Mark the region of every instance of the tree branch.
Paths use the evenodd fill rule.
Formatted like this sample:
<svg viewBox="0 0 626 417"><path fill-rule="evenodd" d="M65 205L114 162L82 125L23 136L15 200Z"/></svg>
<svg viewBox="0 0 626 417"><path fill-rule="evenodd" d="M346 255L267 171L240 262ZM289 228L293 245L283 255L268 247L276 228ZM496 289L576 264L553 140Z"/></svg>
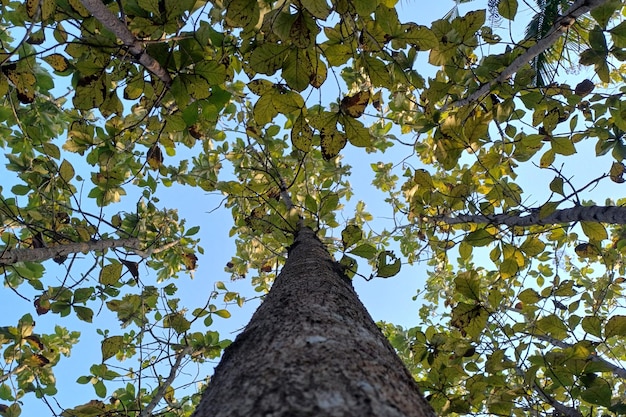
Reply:
<svg viewBox="0 0 626 417"><path fill-rule="evenodd" d="M534 381L533 386L534 391L538 393L540 397L542 397L546 403L547 403L555 409L561 415L569 417L583 417L582 413L578 409L564 405L550 396Z"/></svg>
<svg viewBox="0 0 626 417"><path fill-rule="evenodd" d="M626 207L616 206L576 206L572 208L557 210L546 216L540 216L540 212L536 211L529 215L521 216L510 214L478 215L459 215L452 217L444 216L434 217L433 220L442 222L449 225L462 224L468 223L502 225L511 226L520 226L545 225L571 223L579 221L587 221L618 224L626 224Z"/></svg>
<svg viewBox="0 0 626 417"><path fill-rule="evenodd" d="M560 415L568 417L583 417L581 412L578 409L571 407L565 405L556 400L546 393L536 380L533 380L531 386L534 391L548 404L556 410ZM518 365L514 368L517 375L525 379L525 373Z"/></svg>
<svg viewBox="0 0 626 417"><path fill-rule="evenodd" d="M153 58L146 52L145 47L130 31L124 23L120 20L99 0L81 0L81 4L101 23L116 36L120 39L139 63L151 72L166 84L170 84L172 80L168 72Z"/></svg>
<svg viewBox="0 0 626 417"><path fill-rule="evenodd" d="M66 256L71 254L83 252L100 251L106 249L123 247L135 250L139 250L141 246L139 238L126 238L124 239L107 239L84 242L64 244L50 247L35 248L8 249L0 254L0 266L11 265L20 262L40 262L60 256Z"/></svg>
<svg viewBox="0 0 626 417"><path fill-rule="evenodd" d="M504 82L515 73L523 66L552 46L574 23L577 18L609 1L610 0L576 0L564 14L558 18L545 36L519 56L506 68L502 72L499 76L484 84L477 90L465 98L456 101L444 107L443 110L452 107L462 107L479 100L487 94L493 85Z"/></svg>
<svg viewBox="0 0 626 417"><path fill-rule="evenodd" d="M172 367L168 376L161 384L158 389L156 393L150 402L146 407L140 414L140 417L147 417L152 416L152 411L165 395L167 388L171 385L174 380L182 362L183 358L187 355L193 351L192 346L185 346L176 356L175 362Z"/></svg>
<svg viewBox="0 0 626 417"><path fill-rule="evenodd" d="M592 362L600 363L610 369L613 374L618 377L626 379L626 369L618 366L596 355L590 355L586 358ZM571 348L573 345L569 343L556 339L547 335L533 334L531 336L561 348Z"/></svg>
<svg viewBox="0 0 626 417"><path fill-rule="evenodd" d="M23 371L27 366L23 364L4 374L0 375L0 382L4 382L5 381L10 377L14 375L17 375Z"/></svg>

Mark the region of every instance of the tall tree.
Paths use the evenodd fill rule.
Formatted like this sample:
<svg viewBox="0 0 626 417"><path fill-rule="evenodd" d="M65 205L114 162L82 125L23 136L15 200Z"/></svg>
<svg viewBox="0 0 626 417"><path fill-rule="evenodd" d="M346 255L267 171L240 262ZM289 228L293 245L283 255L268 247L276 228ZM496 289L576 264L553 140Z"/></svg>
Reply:
<svg viewBox="0 0 626 417"><path fill-rule="evenodd" d="M27 299L29 307L0 327L0 345L5 359L0 376L0 413L14 417L37 397L56 415L189 416L200 400L200 394L185 387L204 378L186 378L188 368L216 359L231 342L217 333L214 320L227 317L247 299L220 280L199 306L180 298L176 278L194 274L199 261L224 263L233 280L246 278L267 299L255 320L271 306L276 294L289 289L295 231L313 229L350 279L387 279L421 261L429 266L427 282L418 292L424 305L412 329L379 323L437 414L591 415L624 412L626 313L623 301L626 241L620 185L624 183L626 153L623 73L626 45L623 1L613 0L557 2L560 15L545 19L533 39L523 33L533 16L525 17L517 0L461 2L445 18L416 22L392 0L212 0L117 0L29 0L0 2L0 144L6 151L0 193L0 258L7 298ZM221 208L233 218L230 233L237 250L230 259L215 261L214 235L186 222L175 206L185 203L163 199L165 187L185 187L183 193L221 194ZM96 397L73 405L63 401L55 376L80 338L76 321L99 324L91 339L99 343L101 357L86 366L77 381ZM576 42L585 76L538 83L537 58L566 39ZM362 168L365 153L373 155L372 185L385 194L389 212L375 219L368 211L369 192L352 205L351 169ZM495 8L512 30L500 30L487 22L487 7ZM247 349L247 330L223 360L229 361ZM394 382L415 392L396 360ZM51 330L43 331L35 315L58 318ZM238 377L223 364L214 381ZM211 245L206 257L199 238ZM607 183L615 187L601 196Z"/></svg>
<svg viewBox="0 0 626 417"><path fill-rule="evenodd" d="M327 415L332 416L434 416L433 411L421 395L414 380L359 300L342 265L334 261L311 229L304 228L299 231L289 251L289 257L262 305L256 312L245 329L225 352L194 415L199 416Z"/></svg>

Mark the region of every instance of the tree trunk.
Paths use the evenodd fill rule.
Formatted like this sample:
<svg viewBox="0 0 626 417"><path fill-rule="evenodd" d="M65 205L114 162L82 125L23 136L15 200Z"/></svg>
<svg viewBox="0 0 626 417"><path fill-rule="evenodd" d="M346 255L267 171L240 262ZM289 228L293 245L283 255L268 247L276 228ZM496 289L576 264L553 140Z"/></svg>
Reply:
<svg viewBox="0 0 626 417"><path fill-rule="evenodd" d="M289 258L266 298L243 331L225 352L195 412L194 417L270 416L274 417L329 416L361 417L372 416L396 417L405 416L434 416L432 409L422 396L414 380L374 322L358 298L349 279L344 276L338 263L334 262L312 230L304 227L298 234L289 254Z"/></svg>

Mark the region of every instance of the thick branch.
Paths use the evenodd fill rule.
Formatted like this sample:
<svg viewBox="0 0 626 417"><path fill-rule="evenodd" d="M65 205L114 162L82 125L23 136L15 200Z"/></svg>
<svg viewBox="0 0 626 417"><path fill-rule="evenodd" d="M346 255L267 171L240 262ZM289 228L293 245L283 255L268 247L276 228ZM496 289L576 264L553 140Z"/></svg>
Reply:
<svg viewBox="0 0 626 417"><path fill-rule="evenodd" d="M596 355L590 355L586 358L593 362L600 363L604 366L610 369L613 374L618 377L626 379L626 369L618 366ZM549 343L555 346L562 348L571 348L573 345L569 343L562 341L546 335L533 334L532 336Z"/></svg>
<svg viewBox="0 0 626 417"><path fill-rule="evenodd" d="M571 223L581 221L586 221L617 224L626 224L626 207L616 206L576 206L572 208L557 210L546 216L541 216L539 210L529 215L521 216L510 214L482 215L459 215L452 217L438 217L434 219L450 225L470 223L515 226L550 225L555 224Z"/></svg>
<svg viewBox="0 0 626 417"><path fill-rule="evenodd" d="M148 55L143 44L133 35L124 23L120 20L99 0L81 0L82 4L95 18L120 39L137 61L155 75L162 81L168 85L172 80L169 74L155 59Z"/></svg>
<svg viewBox="0 0 626 417"><path fill-rule="evenodd" d="M479 100L487 94L493 85L504 82L515 73L523 66L548 49L571 27L577 18L609 1L610 0L577 0L564 14L557 19L547 34L534 45L529 48L521 55L516 58L499 76L484 84L476 91L466 98L453 102L448 107L462 107L468 104Z"/></svg>
<svg viewBox="0 0 626 417"><path fill-rule="evenodd" d="M40 248L14 249L6 250L0 254L0 266L12 265L18 262L40 262L57 257L84 252L101 251L105 249L123 247L136 250L141 249L141 244L138 238L128 238L124 239L107 239L84 242L64 244L56 246Z"/></svg>
<svg viewBox="0 0 626 417"><path fill-rule="evenodd" d="M555 409L558 413L558 415L569 417L583 417L579 410L575 408L567 406L561 403L553 398L544 391L542 387L538 384L536 380L533 380L532 384L532 389L547 403ZM525 373L520 367L516 366L515 371L519 377L525 378Z"/></svg>
<svg viewBox="0 0 626 417"><path fill-rule="evenodd" d="M537 383L538 382L533 382L533 388L539 395L541 397L561 415L569 417L583 417L582 413L578 409L571 407L565 405L559 402L547 394Z"/></svg>

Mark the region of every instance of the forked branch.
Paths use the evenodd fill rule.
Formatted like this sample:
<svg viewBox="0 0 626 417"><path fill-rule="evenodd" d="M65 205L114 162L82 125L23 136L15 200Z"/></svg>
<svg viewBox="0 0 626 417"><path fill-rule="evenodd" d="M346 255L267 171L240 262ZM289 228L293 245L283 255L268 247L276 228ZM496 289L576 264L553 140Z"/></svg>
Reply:
<svg viewBox="0 0 626 417"><path fill-rule="evenodd" d="M170 84L172 80L168 72L152 57L147 53L144 45L130 31L124 23L119 19L99 0L81 0L84 7L101 23L119 39L120 39L139 63L151 72L166 84Z"/></svg>

